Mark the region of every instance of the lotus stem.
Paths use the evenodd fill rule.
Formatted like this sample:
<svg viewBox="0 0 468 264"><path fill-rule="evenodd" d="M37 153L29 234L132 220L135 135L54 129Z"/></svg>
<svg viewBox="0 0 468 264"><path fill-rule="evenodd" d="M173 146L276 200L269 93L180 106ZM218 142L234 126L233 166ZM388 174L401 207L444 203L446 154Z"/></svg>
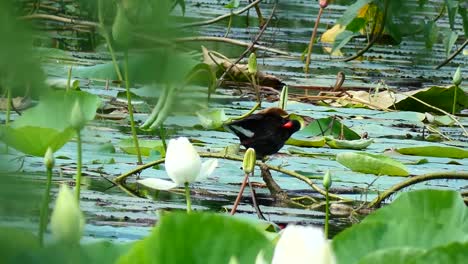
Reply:
<svg viewBox="0 0 468 264"><path fill-rule="evenodd" d="M457 95L458 85L455 85L453 100L452 111L452 115L455 115L456 111L457 97Z"/></svg>
<svg viewBox="0 0 468 264"><path fill-rule="evenodd" d="M329 222L329 192L328 188L325 188L326 193L325 196L326 200L325 207L325 224L324 228L325 238L329 239L328 238Z"/></svg>
<svg viewBox="0 0 468 264"><path fill-rule="evenodd" d="M52 168L47 168L47 176L46 187L44 195L45 195L43 201L40 213L39 234L39 242L42 246L43 244L44 239L43 239L46 228L47 228L49 211L50 195L51 184L52 178Z"/></svg>
<svg viewBox="0 0 468 264"><path fill-rule="evenodd" d="M163 145L164 151L167 151L167 146L165 138L165 135L166 137L165 132L164 125L162 124L161 123L159 131L159 135Z"/></svg>
<svg viewBox="0 0 468 264"><path fill-rule="evenodd" d="M5 126L8 127L9 125L10 120L11 116L11 107L13 103L12 102L11 89L9 88L7 88L7 100L6 111L6 115ZM7 153L8 151L8 145L6 143L5 147Z"/></svg>
<svg viewBox="0 0 468 264"><path fill-rule="evenodd" d="M101 32L106 42L109 52L111 56L115 71L117 75L119 81L123 81L123 79L119 66L117 62L115 53L111 44L110 37L108 33L105 28L103 15L102 11L103 7L103 0L98 0L98 14L99 26L101 30Z"/></svg>
<svg viewBox="0 0 468 264"><path fill-rule="evenodd" d="M126 50L125 53L125 59L124 63L125 67L125 81L127 100L128 109L131 127L132 135L134 143L137 153L138 164L142 164L142 158L137 135L134 119L132 101L131 103L130 83L128 73L128 50Z"/></svg>
<svg viewBox="0 0 468 264"><path fill-rule="evenodd" d="M189 183L187 182L186 181L184 185L185 187L185 192L187 208L187 213L191 213L192 209L191 208L191 197Z"/></svg>
<svg viewBox="0 0 468 264"><path fill-rule="evenodd" d="M249 174L247 173L245 173L245 176L243 182L242 182L240 190L234 204L232 209L230 213L232 215L234 215L236 212L237 208L239 204L243 193L248 181Z"/></svg>
<svg viewBox="0 0 468 264"><path fill-rule="evenodd" d="M76 131L77 135L77 168L75 188L75 195L78 205L80 201L81 176L82 178L82 146L81 131L79 130Z"/></svg>
<svg viewBox="0 0 468 264"><path fill-rule="evenodd" d="M310 57L312 52L313 44L314 43L318 27L322 13L324 8L320 7L319 12L317 16L316 21L314 25L314 27L310 40L307 53L305 67L305 73L309 73Z"/></svg>
<svg viewBox="0 0 468 264"><path fill-rule="evenodd" d="M72 66L70 66L68 70L67 76L66 91L69 91L71 87L71 82L72 70Z"/></svg>
<svg viewBox="0 0 468 264"><path fill-rule="evenodd" d="M232 14L229 17L229 18L227 30L224 36L225 39L229 34L231 29L231 27L233 18L233 14L232 9L230 13Z"/></svg>

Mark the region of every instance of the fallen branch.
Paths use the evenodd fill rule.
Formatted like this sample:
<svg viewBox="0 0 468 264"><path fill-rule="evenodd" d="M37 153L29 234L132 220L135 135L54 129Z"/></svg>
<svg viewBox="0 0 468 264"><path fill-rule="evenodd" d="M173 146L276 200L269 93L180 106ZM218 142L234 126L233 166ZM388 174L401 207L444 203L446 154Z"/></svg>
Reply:
<svg viewBox="0 0 468 264"><path fill-rule="evenodd" d="M303 175L293 171L286 170L278 166L271 165L258 161L257 161L255 166L260 166L264 165L269 169L289 175L302 181L309 185L313 189L319 193L325 196L326 192L317 185L309 178ZM165 162L165 159L160 159L137 167L134 169L119 176L114 179L114 182L119 185L123 183L127 177L138 173L143 170ZM233 155L217 153L199 153L200 157L211 158L227 159L228 160L243 161L243 157ZM329 194L330 198L347 201L349 200L342 197L338 195L333 194Z"/></svg>
<svg viewBox="0 0 468 264"><path fill-rule="evenodd" d="M437 172L435 173L430 173L413 177L410 178L402 182L395 185L380 195L379 195L372 201L368 204L367 208L378 206L386 199L391 195L400 190L404 188L421 182L438 179L461 179L468 180L468 172Z"/></svg>

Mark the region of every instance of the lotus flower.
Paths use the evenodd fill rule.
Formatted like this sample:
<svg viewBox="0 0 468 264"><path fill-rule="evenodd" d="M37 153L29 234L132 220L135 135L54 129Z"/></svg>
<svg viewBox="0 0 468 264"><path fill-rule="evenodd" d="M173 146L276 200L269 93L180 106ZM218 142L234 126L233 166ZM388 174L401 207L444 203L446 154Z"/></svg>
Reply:
<svg viewBox="0 0 468 264"><path fill-rule="evenodd" d="M272 264L288 264L292 263L297 264L305 263L326 264L336 264L335 257L331 249L331 246L325 237L322 229L309 226L310 227L290 225L289 224L283 232L276 246L273 257Z"/></svg>
<svg viewBox="0 0 468 264"><path fill-rule="evenodd" d="M213 158L202 163L199 155L196 150L186 137L180 137L179 138L173 139L169 141L168 148L166 153L165 164L166 172L172 181L168 181L154 178L146 178L137 182L141 184L153 189L163 190L167 190L189 183L202 180L211 175L217 165L217 160Z"/></svg>

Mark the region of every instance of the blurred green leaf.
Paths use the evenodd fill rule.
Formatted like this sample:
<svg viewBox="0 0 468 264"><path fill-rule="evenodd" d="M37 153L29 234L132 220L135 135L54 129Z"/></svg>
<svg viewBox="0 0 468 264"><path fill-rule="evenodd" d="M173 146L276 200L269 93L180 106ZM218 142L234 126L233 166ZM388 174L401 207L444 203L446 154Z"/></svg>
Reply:
<svg viewBox="0 0 468 264"><path fill-rule="evenodd" d="M49 146L55 151L62 147L65 143L73 137L75 132L71 127L71 112L73 106L77 100L81 106L84 119L88 121L93 119L101 102L98 96L80 91L54 91L42 97L38 105L25 111L22 116L17 119L9 127L3 126L0 127L1 140L10 146L24 153L42 157Z"/></svg>
<svg viewBox="0 0 468 264"><path fill-rule="evenodd" d="M256 256L262 249L267 259L271 259L273 245L261 231L256 227L250 224L232 217L210 213L193 213L189 214L176 212L164 215L150 236L139 242L137 242L127 255L121 257L118 263L122 264L127 263L161 263L170 264L174 263L210 264L229 263L229 261L234 255L239 261L239 263L254 263Z"/></svg>
<svg viewBox="0 0 468 264"><path fill-rule="evenodd" d="M416 250L422 250L434 258L425 257L421 259L433 261L415 263L465 263L449 261L466 255L466 249L464 253L457 252L453 249L463 249L467 245L457 245L451 244L457 242L466 243L468 235L468 210L459 194L454 191L432 190L420 190L401 194L393 203L378 210L364 219L360 224L352 226L339 234L333 239L333 247L338 263L371 263L365 260L380 260L379 254L386 254L392 261L383 263L402 263L399 258L407 259L411 258L404 252L411 251L418 257L422 256ZM450 251L445 249L443 255L438 256L437 251L444 246L452 247ZM446 261L438 262L438 257ZM392 249L396 252L387 252ZM372 263L382 263L377 261Z"/></svg>
<svg viewBox="0 0 468 264"><path fill-rule="evenodd" d="M455 21L455 17L457 13L458 9L458 0L445 0L446 7L447 9L450 26L451 29L454 29Z"/></svg>
<svg viewBox="0 0 468 264"><path fill-rule="evenodd" d="M445 31L444 44L445 51L447 58L450 54L452 49L458 38L458 33L449 29L448 29Z"/></svg>
<svg viewBox="0 0 468 264"><path fill-rule="evenodd" d="M13 5L15 1L0 1L0 35L2 39L0 42L0 89L11 89L13 96L24 96L27 90L32 93L28 94L35 96L44 91L45 87L44 83L45 77L32 46L34 33L29 26L26 21L18 19Z"/></svg>

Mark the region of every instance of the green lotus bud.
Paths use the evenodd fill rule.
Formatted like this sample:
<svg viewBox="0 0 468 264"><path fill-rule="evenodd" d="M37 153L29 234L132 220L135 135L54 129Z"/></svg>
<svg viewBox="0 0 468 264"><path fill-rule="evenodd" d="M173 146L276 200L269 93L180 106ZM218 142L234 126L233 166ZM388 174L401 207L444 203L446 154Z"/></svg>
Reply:
<svg viewBox="0 0 468 264"><path fill-rule="evenodd" d="M331 188L332 183L331 174L329 170L327 170L323 178L323 185L326 190L329 190L330 186Z"/></svg>
<svg viewBox="0 0 468 264"><path fill-rule="evenodd" d="M48 147L48 148L44 156L44 163L47 169L49 170L53 168L55 163L54 153L53 152L52 148Z"/></svg>
<svg viewBox="0 0 468 264"><path fill-rule="evenodd" d="M248 174L250 173L254 170L256 161L256 154L254 149L252 148L248 148L244 156L243 163L243 169L246 174Z"/></svg>
<svg viewBox="0 0 468 264"><path fill-rule="evenodd" d="M61 185L55 205L54 210L51 217L51 229L52 233L56 240L61 242L73 244L74 243L79 243L82 236L84 227L85 221L84 217L74 196L71 190L65 185Z"/></svg>
<svg viewBox="0 0 468 264"><path fill-rule="evenodd" d="M84 126L86 122L83 112L82 112L80 104L78 100L76 100L74 105L72 109L71 116L71 127L77 130L81 130Z"/></svg>
<svg viewBox="0 0 468 264"><path fill-rule="evenodd" d="M460 85L462 81L461 70L460 65L455 72L453 76L453 83L455 86L459 86Z"/></svg>
<svg viewBox="0 0 468 264"><path fill-rule="evenodd" d="M251 53L248 60L248 72L252 75L256 75L257 73L257 60L256 55L255 53Z"/></svg>
<svg viewBox="0 0 468 264"><path fill-rule="evenodd" d="M286 110L288 98L288 86L284 86L282 90L280 95L279 108Z"/></svg>

